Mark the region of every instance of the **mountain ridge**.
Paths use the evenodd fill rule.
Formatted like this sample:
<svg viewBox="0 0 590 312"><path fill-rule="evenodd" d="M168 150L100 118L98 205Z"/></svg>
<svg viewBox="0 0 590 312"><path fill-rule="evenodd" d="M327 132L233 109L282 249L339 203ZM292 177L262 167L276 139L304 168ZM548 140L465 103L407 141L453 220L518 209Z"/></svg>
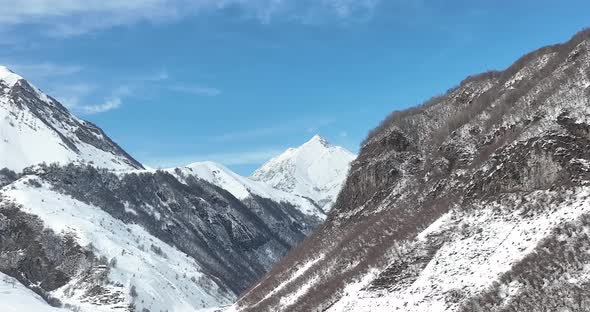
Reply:
<svg viewBox="0 0 590 312"><path fill-rule="evenodd" d="M229 311L483 311L543 311L548 307L582 311L590 307L584 300L590 293L586 286L588 276L585 252L590 243L582 233L588 230L589 207L590 103L590 30L584 30L573 36L568 42L539 49L522 57L504 71L494 71L469 77L443 95L435 97L419 106L393 113L368 135L326 222L300 246L293 250L239 300ZM563 279L564 274L573 278Z"/></svg>
<svg viewBox="0 0 590 312"><path fill-rule="evenodd" d="M255 195L271 199L277 202L287 202L292 204L297 207L304 214L315 217L321 220L325 219L325 213L315 205L315 203L305 198L276 189L265 183L249 179L248 177L244 177L232 171L221 164L209 161L197 162L181 167L174 168L165 170L174 174L185 175L191 175L207 181L228 191L237 198L243 200Z"/></svg>

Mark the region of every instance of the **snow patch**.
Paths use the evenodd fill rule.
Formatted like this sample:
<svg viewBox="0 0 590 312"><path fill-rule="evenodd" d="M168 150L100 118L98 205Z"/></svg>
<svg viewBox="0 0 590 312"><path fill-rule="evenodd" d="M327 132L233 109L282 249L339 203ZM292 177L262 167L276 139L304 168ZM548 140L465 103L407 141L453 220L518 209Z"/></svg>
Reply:
<svg viewBox="0 0 590 312"><path fill-rule="evenodd" d="M22 77L16 74L6 67L4 66L0 66L0 81L2 81L10 88L12 88L19 80L23 79Z"/></svg>
<svg viewBox="0 0 590 312"><path fill-rule="evenodd" d="M15 279L0 272L0 311L7 312L66 312L67 310L55 308L50 306L38 295L21 284Z"/></svg>

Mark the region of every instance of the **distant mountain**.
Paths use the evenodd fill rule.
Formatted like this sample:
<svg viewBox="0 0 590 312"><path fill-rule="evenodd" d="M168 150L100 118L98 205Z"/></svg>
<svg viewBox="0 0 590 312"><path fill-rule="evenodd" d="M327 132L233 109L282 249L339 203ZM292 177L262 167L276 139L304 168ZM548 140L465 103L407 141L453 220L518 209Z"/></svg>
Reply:
<svg viewBox="0 0 590 312"><path fill-rule="evenodd" d="M131 311L135 308L157 311L209 308L230 303L293 247L299 243L321 222L320 218L302 213L297 207L287 202L278 202L252 194L239 200L226 190L179 169L174 172L140 170L125 172L115 172L86 165L69 164L64 166L43 165L27 168L20 174L0 171L0 212L0 271L13 277L45 297L88 311ZM70 254L66 258L54 254ZM130 297L130 291L138 294Z"/></svg>
<svg viewBox="0 0 590 312"><path fill-rule="evenodd" d="M54 99L46 95L27 81L4 66L0 66L0 168L6 167L10 169L19 171L26 167L44 162L49 163L57 162L63 164L73 162L91 164L98 167L121 170L136 169L142 168L141 164L135 160L108 137L102 130L91 123L80 119L69 113L67 109Z"/></svg>
<svg viewBox="0 0 590 312"><path fill-rule="evenodd" d="M184 176L190 176L202 179L227 191L240 200L245 200L254 196L266 198L278 203L288 203L293 206L304 214L324 221L326 214L317 206L313 200L275 188L265 183L253 180L249 178L241 176L220 164L212 162L198 162L183 167L168 169L167 171L174 174L179 174L180 180Z"/></svg>
<svg viewBox="0 0 590 312"><path fill-rule="evenodd" d="M228 311L368 311L463 311L590 311L590 175L590 29L577 34L568 42L542 48L522 57L507 69L469 77L443 95L435 97L416 107L392 113L365 140L334 206L323 225L282 260Z"/></svg>
<svg viewBox="0 0 590 312"><path fill-rule="evenodd" d="M146 170L97 127L72 115L65 107L4 67L0 68L0 277L1 290L15 283L14 290L0 292L0 310L11 308L8 304L17 300L31 300L31 309L53 311L50 305L77 311L194 311L230 304L327 217L313 199L275 188L265 183L241 176L218 164L206 162L165 170Z"/></svg>
<svg viewBox="0 0 590 312"><path fill-rule="evenodd" d="M270 160L252 174L251 179L263 182L277 189L310 199L325 212L329 211L335 200L346 178L350 164L356 156L344 148L332 145L319 135L315 135L312 139L299 147L289 149L280 155Z"/></svg>

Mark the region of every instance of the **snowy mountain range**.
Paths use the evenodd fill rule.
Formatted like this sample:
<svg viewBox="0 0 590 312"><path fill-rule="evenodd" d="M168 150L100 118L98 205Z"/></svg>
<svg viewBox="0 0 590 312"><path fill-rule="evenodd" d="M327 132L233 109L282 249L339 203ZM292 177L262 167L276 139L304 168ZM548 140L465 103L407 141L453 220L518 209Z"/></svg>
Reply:
<svg viewBox="0 0 590 312"><path fill-rule="evenodd" d="M282 154L270 160L252 174L250 179L263 182L277 189L310 199L324 212L328 212L333 204L347 176L350 163L357 157L342 147L331 145L322 136L316 135L309 141L297 148L291 148Z"/></svg>
<svg viewBox="0 0 590 312"><path fill-rule="evenodd" d="M227 191L240 200L244 200L253 196L257 196L270 199L276 202L287 202L294 206L304 214L318 218L320 220L324 220L326 216L322 210L316 206L314 202L306 198L274 188L268 184L252 180L246 177L241 176L220 164L212 162L201 162L188 165L184 167L168 169L170 173L177 175L181 181L183 176L190 176L202 179Z"/></svg>
<svg viewBox="0 0 590 312"><path fill-rule="evenodd" d="M264 198L268 198L278 202L287 202L296 206L305 214L315 216L323 220L332 205L346 178L350 164L356 156L344 148L332 145L319 135L315 135L311 140L296 148L290 148L280 155L270 160L257 170L249 177L243 177L233 172L222 165L212 162L203 162L195 163L179 168L167 169L172 173L179 171L186 175L192 175L203 179L228 191L238 199L245 199L253 194Z"/></svg>
<svg viewBox="0 0 590 312"><path fill-rule="evenodd" d="M35 311L57 311L59 307L80 311L196 311L230 304L292 248L298 244L326 218L320 199L298 191L306 188L300 186L288 191L276 188L272 184L241 176L219 164L205 162L163 170L146 169L116 144L99 128L70 114L65 107L4 66L0 68L0 169L0 208L0 289L12 288L0 294L0 310L31 307ZM324 172L341 172L330 177L339 181L319 181L336 193L335 186L341 185L350 162L322 163L337 168L301 167L294 172L306 170L316 178ZM350 159L348 151L333 147L316 137L299 149L321 142L312 152L322 155L332 154L335 149ZM305 166L313 162L313 155L307 155ZM12 304L25 299L31 304ZM299 181L291 178L283 173L284 180Z"/></svg>
<svg viewBox="0 0 590 312"><path fill-rule="evenodd" d="M365 138L358 157L317 137L270 160L249 177L243 177L216 163L204 162L163 170L145 169L95 126L71 115L63 106L6 68L0 68L0 145L0 214L0 311L219 311L417 311L590 311L590 96L590 30L584 30L565 43L549 46L525 55L507 69L470 76L443 95L432 98L419 106L391 114Z"/></svg>
<svg viewBox="0 0 590 312"><path fill-rule="evenodd" d="M324 224L248 291L227 311L409 311L518 311L590 311L590 183L590 29L575 35L566 43L549 46L527 54L503 71L493 71L469 77L443 95L435 97L416 107L393 113L368 135L339 195Z"/></svg>

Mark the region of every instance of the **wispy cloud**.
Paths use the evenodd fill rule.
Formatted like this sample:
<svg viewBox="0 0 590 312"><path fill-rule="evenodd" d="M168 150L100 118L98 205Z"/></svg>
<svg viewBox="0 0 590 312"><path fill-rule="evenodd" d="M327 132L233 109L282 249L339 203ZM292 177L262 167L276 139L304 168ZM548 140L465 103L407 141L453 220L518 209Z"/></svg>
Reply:
<svg viewBox="0 0 590 312"><path fill-rule="evenodd" d="M212 87L197 85L174 85L169 87L170 90L185 93L202 96L217 96L221 94L222 92L220 89Z"/></svg>
<svg viewBox="0 0 590 312"><path fill-rule="evenodd" d="M24 64L20 63L8 65L11 69L26 77L29 77L29 79L43 79L51 77L63 76L67 76L75 74L81 72L83 69L83 67L76 65L61 65L53 63L47 62L41 63L32 63Z"/></svg>
<svg viewBox="0 0 590 312"><path fill-rule="evenodd" d="M49 95L55 98L67 107L70 108L78 106L84 99L94 92L98 87L94 84L79 81L78 74L84 71L84 67L78 65L66 64L60 64L52 62L26 63L19 62L3 59L1 63L42 89Z"/></svg>
<svg viewBox="0 0 590 312"><path fill-rule="evenodd" d="M157 82L164 81L170 79L170 76L167 70L161 70L155 72L139 76L135 79L133 79L138 81L153 82Z"/></svg>
<svg viewBox="0 0 590 312"><path fill-rule="evenodd" d="M52 96L56 98L59 101L65 106L70 109L74 108L78 106L93 92L97 89L97 86L93 84L81 82L75 83L57 83L52 85L48 92Z"/></svg>
<svg viewBox="0 0 590 312"><path fill-rule="evenodd" d="M104 99L103 103L92 105L79 105L79 103L76 103L72 106L69 108L80 113L89 115L107 112L119 108L122 104L123 98L132 95L132 91L129 87L125 86L121 86L114 90L110 96Z"/></svg>
<svg viewBox="0 0 590 312"><path fill-rule="evenodd" d="M95 78L92 82L84 81L84 74L85 68L77 65L59 64L51 62L31 63L19 63L6 60L0 63L7 66L28 80L43 87L47 93L55 98L72 111L82 114L95 114L107 112L121 107L126 98L142 96L154 90L180 92L198 96L217 96L222 93L221 89L197 84L180 83L174 80L167 70L163 69L128 75L127 77L118 77L117 81L97 82ZM118 84L114 88L108 84ZM92 102L100 104L87 104ZM97 102L97 98L103 100Z"/></svg>
<svg viewBox="0 0 590 312"><path fill-rule="evenodd" d="M120 97L116 97L114 98L106 99L104 103L96 105L80 106L82 107L76 108L76 109L86 114L92 114L103 113L117 108L121 106L122 101Z"/></svg>
<svg viewBox="0 0 590 312"><path fill-rule="evenodd" d="M220 163L227 166L240 165L247 165L260 164L265 162L271 158L280 154L284 150L280 148L265 148L252 151L239 151L223 153L202 154L194 155L190 155L179 157L172 157L150 158L143 162L147 163L150 166L156 168L162 168L182 166L195 162L204 161L212 161Z"/></svg>
<svg viewBox="0 0 590 312"><path fill-rule="evenodd" d="M275 20L283 20L307 23L327 19L350 19L359 16L366 16L371 14L382 0L196 0L192 1L180 0L88 0L82 1L60 0L0 0L0 26L31 25L40 25L49 35L60 36L74 36L97 30L126 25L130 25L145 21L153 23L168 23L192 15L228 10L242 12L243 16L255 19L263 23L269 23Z"/></svg>

